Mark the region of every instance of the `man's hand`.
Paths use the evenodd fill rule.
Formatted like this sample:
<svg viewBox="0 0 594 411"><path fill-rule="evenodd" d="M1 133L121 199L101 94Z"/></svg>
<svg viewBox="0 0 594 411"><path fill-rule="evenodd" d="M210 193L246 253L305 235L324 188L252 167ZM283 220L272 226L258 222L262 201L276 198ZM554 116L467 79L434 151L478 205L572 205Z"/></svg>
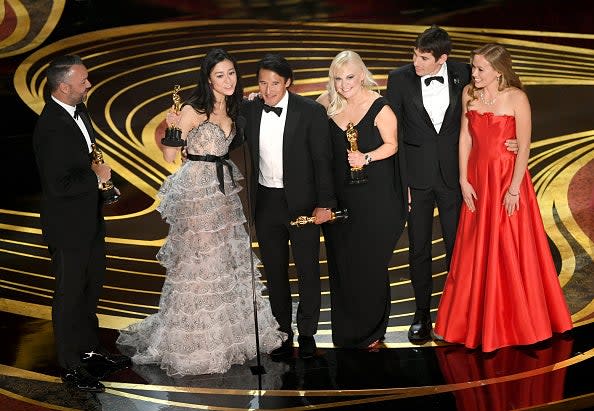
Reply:
<svg viewBox="0 0 594 411"><path fill-rule="evenodd" d="M111 168L107 165L104 163L99 164L92 163L91 168L95 173L98 177L102 184L111 178Z"/></svg>
<svg viewBox="0 0 594 411"><path fill-rule="evenodd" d="M313 210L312 216L315 217L315 224L317 225L322 224L330 220L332 216L331 211L329 208L320 208L318 207Z"/></svg>

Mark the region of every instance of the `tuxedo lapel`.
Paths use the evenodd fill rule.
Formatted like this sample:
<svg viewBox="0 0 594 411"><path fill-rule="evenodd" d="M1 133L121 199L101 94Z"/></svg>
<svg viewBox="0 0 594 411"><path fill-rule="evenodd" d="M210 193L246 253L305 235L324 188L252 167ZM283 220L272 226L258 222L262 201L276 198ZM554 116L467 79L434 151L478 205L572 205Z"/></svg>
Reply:
<svg viewBox="0 0 594 411"><path fill-rule="evenodd" d="M46 104L50 105L51 110L55 112L55 117L58 121L63 122L70 124L73 130L73 134L69 137L73 140L72 144L77 143L84 152L88 153L88 146L84 135L82 131L70 113L63 107L50 98L46 103ZM94 136L92 132L92 126L90 132L89 132L92 137L92 141L94 142ZM86 124L85 122L85 127L89 127Z"/></svg>
<svg viewBox="0 0 594 411"><path fill-rule="evenodd" d="M257 176L259 172L259 161L260 129L262 113L263 102L260 98L252 105L252 109L250 113L250 133L248 134L248 138L251 138L250 145L252 152L252 156L253 166Z"/></svg>
<svg viewBox="0 0 594 411"><path fill-rule="evenodd" d="M412 100L424 122L433 129L434 128L431 119L424 106L422 96L422 87L420 77L416 75L412 66L409 75L409 83L411 87L411 92Z"/></svg>
<svg viewBox="0 0 594 411"><path fill-rule="evenodd" d="M284 160L290 156L290 150L291 144L295 136L301 114L301 112L296 100L289 91L289 97L288 101L286 118L284 131L283 138L283 160ZM283 161L283 164L287 163Z"/></svg>
<svg viewBox="0 0 594 411"><path fill-rule="evenodd" d="M92 122L85 106L83 110L81 111L80 111L79 115L85 126L89 134L90 139L92 143L96 142L94 129L92 125ZM80 103L80 104L84 106L84 103Z"/></svg>
<svg viewBox="0 0 594 411"><path fill-rule="evenodd" d="M452 118L460 102L459 94L457 88L460 82L459 76L456 72L451 70L448 65L448 76L449 98L449 105L444 115L443 123L448 123L451 121L460 121L460 118Z"/></svg>

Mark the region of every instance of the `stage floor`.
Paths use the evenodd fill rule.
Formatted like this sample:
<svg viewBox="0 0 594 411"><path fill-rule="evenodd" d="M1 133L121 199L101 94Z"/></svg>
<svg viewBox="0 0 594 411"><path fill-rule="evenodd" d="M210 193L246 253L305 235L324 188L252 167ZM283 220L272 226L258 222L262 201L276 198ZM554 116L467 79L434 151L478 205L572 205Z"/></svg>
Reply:
<svg viewBox="0 0 594 411"><path fill-rule="evenodd" d="M546 405L547 409L583 409L594 405L592 373L594 302L594 124L591 107L594 69L594 34L475 28L470 23L478 15L492 22L494 14L507 12L505 1L464 9L428 11L415 21L394 16L393 20L412 24L373 23L356 21L350 7L341 24L330 18L331 1L308 11L316 19L256 20L248 13L232 16L225 13L227 2L222 2L216 16L192 10L191 18L181 19L162 2L150 2L155 10L149 25L124 16L134 2L123 2L122 21L79 18L82 6L102 8L90 1L76 5L44 0L45 8L6 6L0 30L0 57L5 63L1 75L15 86L1 96L9 121L1 135L5 194L0 201L0 326L3 336L0 360L0 409L171 410L194 408L221 409L304 409L309 408L483 410L527 409ZM408 272L408 240L405 233L397 244L390 266L392 306L385 347L378 352L336 349L331 342L328 273L322 246L322 311L316 340L319 348L315 359L274 362L266 354L261 357L267 374L254 377L249 364L233 367L227 374L172 379L157 367L139 366L108 376L105 394L89 395L69 391L60 381L54 353L50 314L53 283L47 250L41 240L39 220L39 185L30 143L34 120L42 108L43 72L54 55L72 53L83 55L93 84L88 103L107 162L114 167L114 182L122 192L122 200L106 208L108 272L99 310L103 344L113 349L117 330L156 311L165 272L154 258L168 231L156 210L156 193L161 183L176 167L163 161L158 147L173 85L180 84L185 98L194 84L200 58L212 47L224 47L238 59L247 93L256 89L255 63L267 51L280 52L288 58L296 72L295 92L314 98L324 91L329 63L340 50L353 49L360 53L384 92L388 71L410 61L413 40L432 17L448 28L456 47L450 58L466 62L471 49L494 40L508 46L531 101L533 116L533 139L529 167L560 279L576 329L533 347L503 349L491 354L438 343L412 346L405 337L415 308ZM436 311L445 278L444 251L436 214L433 253L434 292L431 313ZM305 1L279 8L287 14L305 10ZM245 155L240 149L231 155L241 171L245 171ZM296 302L297 287L293 265L291 273ZM22 32L25 19L28 15L28 34ZM171 11L159 20L156 12ZM256 238L251 247L259 254Z"/></svg>

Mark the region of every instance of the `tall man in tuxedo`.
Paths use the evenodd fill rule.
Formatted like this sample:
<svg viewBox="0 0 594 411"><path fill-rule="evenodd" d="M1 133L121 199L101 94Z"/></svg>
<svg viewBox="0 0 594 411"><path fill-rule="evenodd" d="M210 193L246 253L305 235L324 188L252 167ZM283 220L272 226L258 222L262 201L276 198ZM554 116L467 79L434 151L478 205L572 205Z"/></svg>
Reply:
<svg viewBox="0 0 594 411"><path fill-rule="evenodd" d="M413 321L408 333L409 340L414 343L421 343L430 339L432 326L430 314L430 305L432 286L431 250L433 211L437 205L446 253L446 268L449 265L454 243L462 198L459 183L458 154L458 143L462 113L461 100L462 89L470 80L470 69L468 64L447 61L452 48L451 40L447 32L439 27L433 26L418 36L415 42L412 63L392 71L388 76L387 97L399 120L399 160L404 182L409 190L409 208L408 222L410 275L415 297L416 309Z"/></svg>
<svg viewBox="0 0 594 411"><path fill-rule="evenodd" d="M471 69L468 64L448 61L452 46L448 32L433 25L418 36L413 48L413 62L390 72L387 87L387 97L398 118L399 162L404 188L408 188L409 206L408 223L410 272L415 298L416 310L407 336L412 343L423 343L432 338L432 323L430 313L430 305L432 289L431 245L434 207L437 205L446 254L446 269L449 269L459 218L462 199L459 182L458 145L462 113L466 111L461 105L462 90L470 81ZM517 140L508 140L505 144L508 150L517 153Z"/></svg>
<svg viewBox="0 0 594 411"><path fill-rule="evenodd" d="M112 177L110 167L106 164L95 164L90 160L91 145L95 140L90 118L84 109L84 101L91 86L87 70L79 56L68 55L55 58L50 64L46 73L50 95L38 120L33 135L33 145L42 188L41 223L43 237L48 246L55 283L52 311L53 325L58 361L63 370L62 380L84 391L100 392L105 389L96 376L92 375L85 366L91 363L119 367L129 365L130 359L124 356L110 354L100 348L98 337L98 323L96 308L104 278L105 268L105 231L99 185Z"/></svg>
<svg viewBox="0 0 594 411"><path fill-rule="evenodd" d="M255 216L255 226L265 272L272 311L279 324L279 329L289 335L288 341L270 354L277 357L291 355L293 346L292 317L292 302L288 276L289 254L288 242L290 241L298 277L299 303L296 316L300 358L309 358L314 355L316 348L314 336L317 330L321 300L319 261L320 234L319 225L329 220L331 216L330 208L336 206L331 169L331 152L328 121L324 108L316 102L287 91L293 80L293 72L286 59L276 54L268 54L258 63L257 74L261 98L246 102L241 113L246 119L245 135L251 154L251 174L250 197ZM309 225L299 228L290 226L289 221L301 215L315 215L315 225Z"/></svg>

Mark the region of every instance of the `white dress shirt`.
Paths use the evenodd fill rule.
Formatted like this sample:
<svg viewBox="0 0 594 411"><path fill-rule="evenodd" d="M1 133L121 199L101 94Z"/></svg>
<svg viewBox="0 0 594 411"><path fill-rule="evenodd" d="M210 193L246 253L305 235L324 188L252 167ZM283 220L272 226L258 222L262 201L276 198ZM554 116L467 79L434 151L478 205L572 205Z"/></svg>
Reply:
<svg viewBox="0 0 594 411"><path fill-rule="evenodd" d="M89 153L92 151L91 146L92 143L90 137L89 132L86 127L80 115L75 120L74 115L76 108L75 106L71 106L60 101L53 96L51 96L53 100L65 109L73 118L80 129L84 136L87 144Z"/></svg>
<svg viewBox="0 0 594 411"><path fill-rule="evenodd" d="M446 62L441 67L438 73L428 75L421 77L422 93L423 104L434 126L435 129L438 134L442 125L445 113L449 105L449 86ZM431 81L428 87L425 83L425 79L434 76L442 76L444 80L443 84L435 80Z"/></svg>
<svg viewBox="0 0 594 411"><path fill-rule="evenodd" d="M272 188L283 188L283 138L286 119L289 95L288 90L283 97L275 107L282 107L282 112L280 116L271 111L267 113L263 110L260 124L259 149L259 173L258 180L261 185Z"/></svg>

